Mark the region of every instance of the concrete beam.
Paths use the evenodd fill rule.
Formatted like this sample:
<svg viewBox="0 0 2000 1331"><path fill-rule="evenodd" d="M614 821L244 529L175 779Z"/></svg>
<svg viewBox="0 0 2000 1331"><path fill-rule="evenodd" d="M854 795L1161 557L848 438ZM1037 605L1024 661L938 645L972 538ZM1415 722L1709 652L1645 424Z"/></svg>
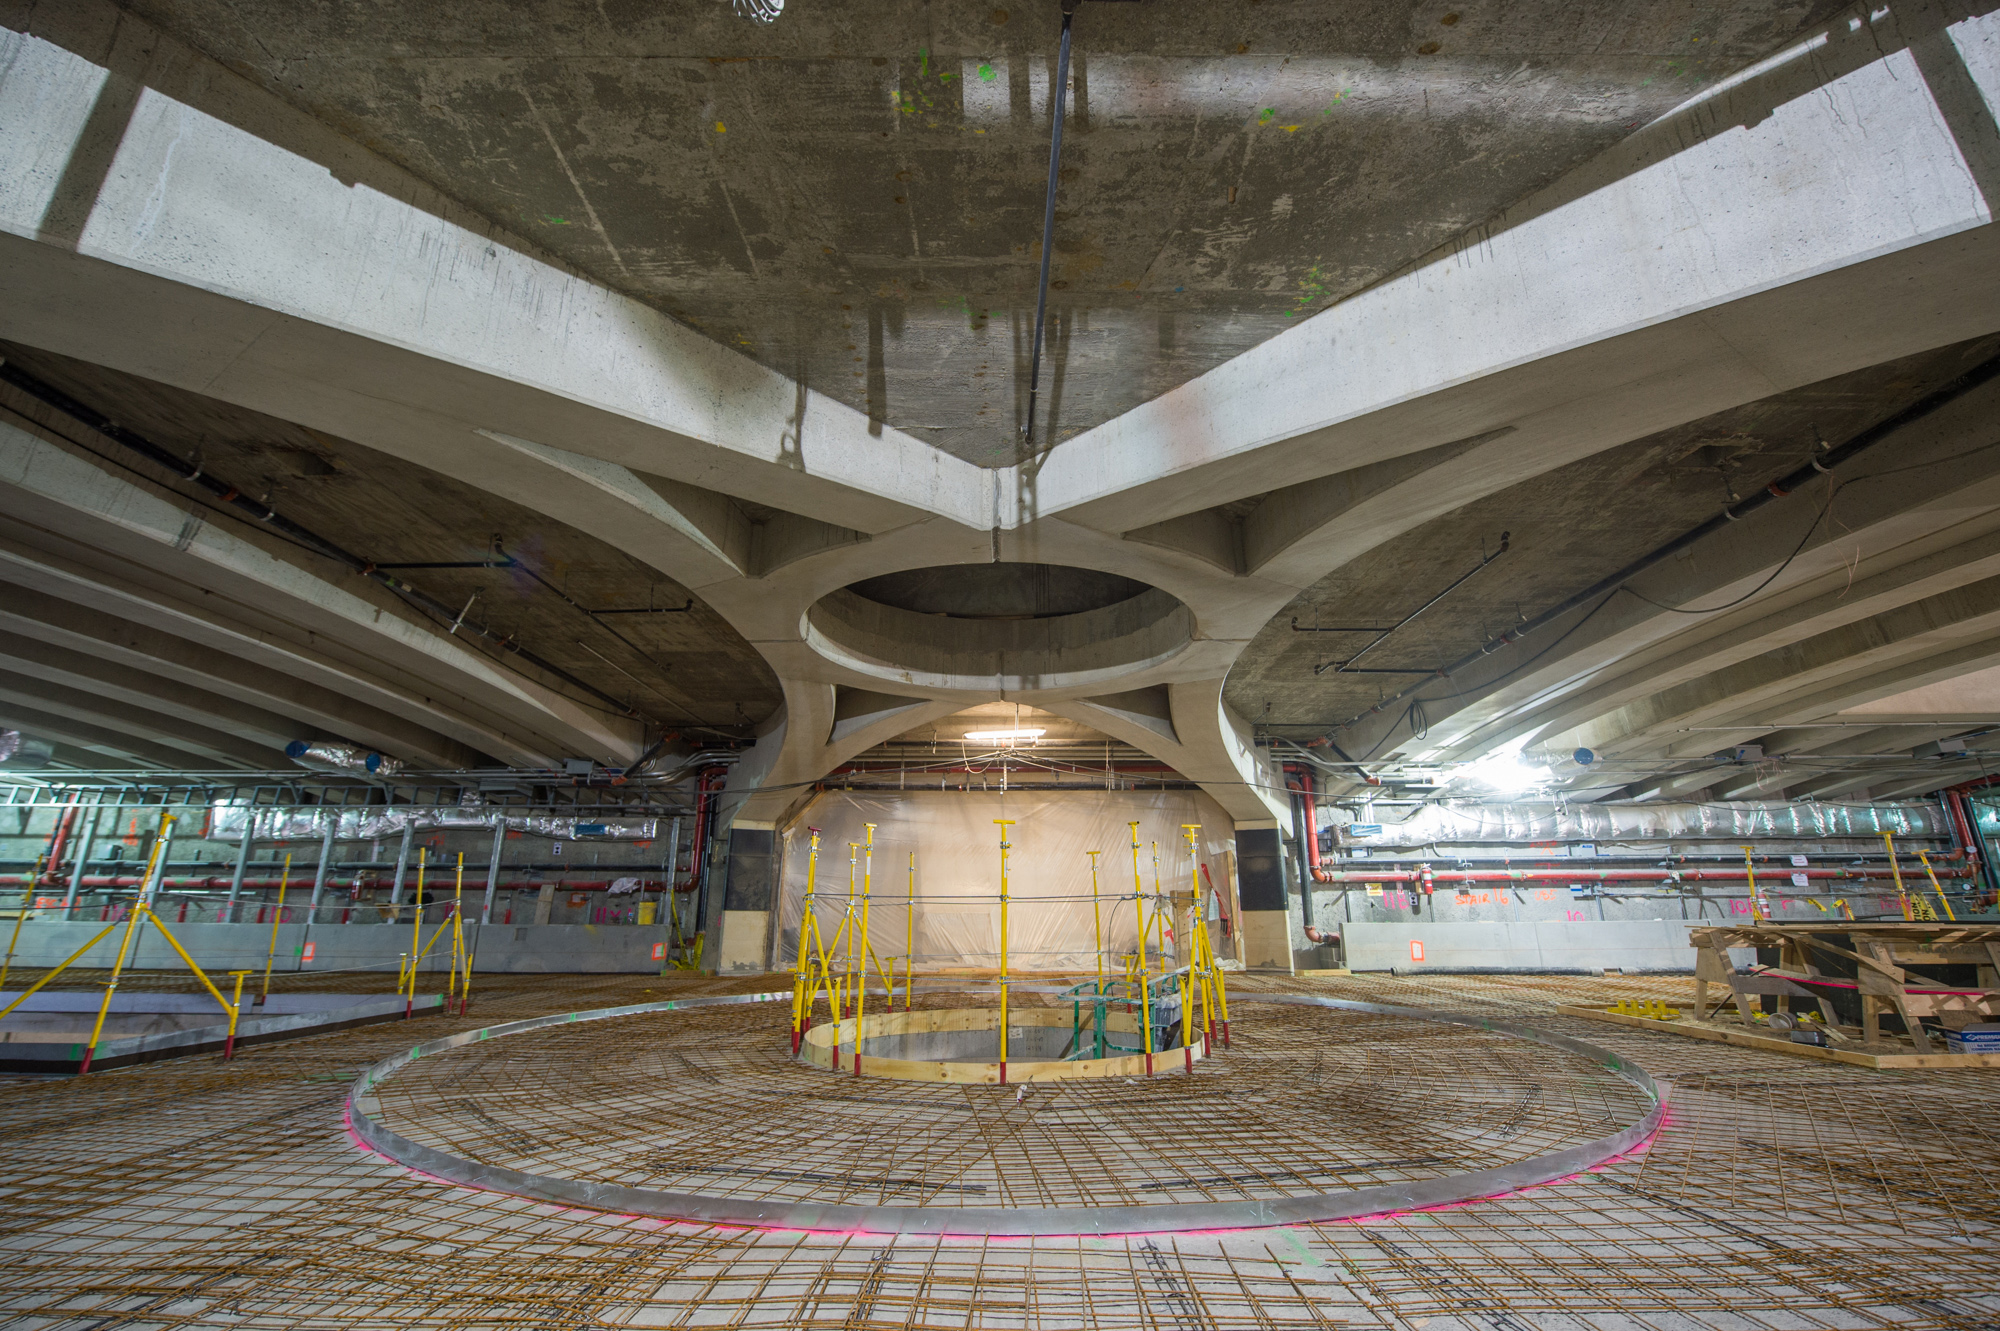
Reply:
<svg viewBox="0 0 2000 1331"><path fill-rule="evenodd" d="M1175 390L1055 447L1036 475L1034 512L1121 531L1512 427L1453 471L1458 483L1407 494L1345 542L1325 541L1321 565L1498 487L1590 453L1796 386L1993 330L2000 305L1999 243L1985 195L1991 116L1961 117L1964 87L2000 105L2000 74L1989 54L2000 19L1983 14L1946 26L1943 11L1896 8L1851 28L1843 15L1817 40L1716 87L1402 275L1353 297ZM1954 74L1952 108L1943 107L1910 43L1927 42Z"/></svg>
<svg viewBox="0 0 2000 1331"><path fill-rule="evenodd" d="M127 770L134 765L177 771L212 770L214 760L193 750L165 745L134 737L129 731L104 727L21 703L0 700L0 724L47 739L60 740L99 761L90 764L105 770ZM238 770L242 765L231 763L223 766Z"/></svg>
<svg viewBox="0 0 2000 1331"><path fill-rule="evenodd" d="M80 652L30 638L0 635L0 667L13 674L86 692L117 702L154 710L165 709L281 754L287 743L301 737L298 722L249 703Z"/></svg>
<svg viewBox="0 0 2000 1331"><path fill-rule="evenodd" d="M163 689L189 688L198 693L219 691L297 723L291 738L336 735L427 767L448 768L474 765L474 750L390 713L272 667L244 659L222 650L65 599L0 581L0 633L9 637L8 650L18 657L41 646L48 651L137 672L162 681Z"/></svg>
<svg viewBox="0 0 2000 1331"><path fill-rule="evenodd" d="M872 532L938 513L985 530L995 507L991 476L762 367L644 305L580 278L266 92L99 0L30 13L29 32L0 35L0 335L228 400L405 457L447 450L503 466L515 451L483 429Z"/></svg>
<svg viewBox="0 0 2000 1331"><path fill-rule="evenodd" d="M1580 743L1610 755L1631 756L1656 751L1623 707L1648 714L1664 691L1696 684L1713 673L2000 573L2000 454L1981 448L2000 390L1988 388L1970 395L1897 436L1897 473L1850 485L1877 465L1862 459L1832 479L1844 485L1838 507L1801 548L1802 529L1828 501L1819 489L1802 491L1790 505L1771 505L1703 542L1687 559L1669 561L1632 581L1633 589L1666 606L1724 606L1712 615L1665 612L1637 596L1615 595L1594 612L1587 610L1489 658L1452 680L1452 692L1467 694L1449 710L1434 706L1429 739L1417 744L1405 739L1393 749L1423 760L1465 756L1522 736L1566 750ZM1360 748L1372 747L1397 718L1383 714L1352 732Z"/></svg>
<svg viewBox="0 0 2000 1331"><path fill-rule="evenodd" d="M199 755L207 764L269 770L286 764L282 748L252 742L153 706L107 698L91 692L0 668L0 703L21 705L49 715L86 723L107 734L123 732L150 742Z"/></svg>
<svg viewBox="0 0 2000 1331"><path fill-rule="evenodd" d="M306 556L265 546L201 519L155 490L111 473L95 460L0 421L0 518L11 518L30 540L35 529L70 538L64 554L45 554L11 541L0 555L0 578L75 599L82 584L96 584L101 608L141 622L155 622L177 634L215 641L242 655L283 658L286 668L424 721L485 752L539 766L570 752L630 762L640 749L637 723L609 718L501 665L426 625L415 624L389 595L352 576L337 585L305 567ZM190 588L201 593L199 607L184 598Z"/></svg>

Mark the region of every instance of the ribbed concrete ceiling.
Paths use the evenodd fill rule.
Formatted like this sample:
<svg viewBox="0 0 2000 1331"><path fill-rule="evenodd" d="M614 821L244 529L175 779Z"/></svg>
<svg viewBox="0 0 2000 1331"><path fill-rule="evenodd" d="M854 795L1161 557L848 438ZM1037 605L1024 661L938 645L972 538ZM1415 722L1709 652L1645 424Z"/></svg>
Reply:
<svg viewBox="0 0 2000 1331"><path fill-rule="evenodd" d="M956 7L907 1L860 11L802 0L770 27L737 18L725 3L290 8L263 0L147 0L128 6L488 217L506 244L549 252L602 283L675 313L711 337L969 461L1014 462L1041 195L1053 5ZM1420 676L1312 673L1364 641L1291 627L1396 623L1511 536L1508 554L1375 651L1371 668L1426 670L1478 648L1807 458L1919 399L1996 348L1987 337L1837 375L1802 351L1748 403L1514 482L1547 463L1525 453L1500 468L1438 446L1418 486L1485 499L1328 555L1277 595L1335 565L1206 681L1261 733L1412 768L1470 758L1509 742L1605 751L1577 793L1741 797L1932 789L1948 770L1902 771L1861 760L1984 726L1969 685L2000 660L2000 595L1984 544L1998 512L1978 434L1981 404L1897 441L1854 473L1876 479L1942 458L1935 475L1851 489L1821 514L1800 569L1742 623L1623 601L1592 624L1561 626L1506 659L1504 676L1434 682L1418 696L1448 722L1405 704L1341 729ZM1833 5L1335 7L1273 0L1193 9L1150 1L1085 5L1058 224L1048 415L1055 439L1116 416L1412 263L1704 87L1826 22ZM794 622L738 629L698 599L691 615L617 620L620 637L580 610L738 594L719 582L675 581L565 507L575 524L420 464L358 431L329 434L132 374L21 347L0 349L40 376L376 561L476 560L498 535L550 579L525 590L506 570L423 570L426 591L498 619L515 640L645 715L550 719L575 697L547 678L533 736L507 736L504 705L464 721L415 680L418 749L440 764L500 754L640 753L665 722L746 737L777 710ZM914 613L1029 619L1117 601L1147 583L1063 562L1096 560L1165 583L1188 558L1230 561L1135 529L1122 547L1115 490L1083 518L1098 545L1001 554L1002 533L969 526L870 564L855 590ZM1787 523L1803 531L1821 497L1766 514L1649 585L1670 607L1784 557L1758 546ZM850 677L824 711L793 710L822 736L934 734L962 701L856 690ZM1220 747L1159 681L1130 697L1107 680L1096 718L1125 743ZM621 504L668 499L724 529L791 521L753 482L697 493L634 464ZM1300 485L1243 470L1212 496L1154 497L1161 513L1243 528L1260 504L1301 504ZM255 736L154 727L131 753L172 764L178 742L243 763L281 737L275 713ZM899 529L830 510L792 524L783 552L891 546ZM149 703L60 698L100 742L135 712L173 710L167 693ZM1374 494L1366 465L1333 450L1295 464L1314 483ZM1707 753L1756 741L1819 765L1719 770ZM1640 388L1620 382L1591 430L1626 440ZM1148 436L1126 451L1124 485L1176 445ZM52 692L9 680L24 714L50 718ZM1882 32L1851 34L1843 61L1877 61ZM1275 597L1213 637L1234 644L1255 630ZM1254 393L1214 433L1257 426ZM883 456L938 463L891 437ZM1896 345L1932 348L1947 335L1930 330ZM1976 301L1956 337L1985 329ZM71 427L13 398L42 427Z"/></svg>

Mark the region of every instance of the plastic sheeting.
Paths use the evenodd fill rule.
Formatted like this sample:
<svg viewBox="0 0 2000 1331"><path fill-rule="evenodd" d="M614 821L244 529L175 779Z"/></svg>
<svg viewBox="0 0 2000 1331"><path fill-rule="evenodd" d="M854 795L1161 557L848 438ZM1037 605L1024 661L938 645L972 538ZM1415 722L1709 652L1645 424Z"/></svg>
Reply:
<svg viewBox="0 0 2000 1331"><path fill-rule="evenodd" d="M1391 816L1370 820L1322 806L1319 826L1339 826L1342 844L1383 848L1420 847L1438 844L1720 839L1734 842L1762 838L1879 838L1884 831L1906 836L1945 838L1950 835L1939 807L1920 803L1871 805L1759 802L1725 803L1661 803L1621 805L1577 804L1426 804L1398 822ZM1351 829L1353 825L1379 826L1379 832L1357 835Z"/></svg>
<svg viewBox="0 0 2000 1331"><path fill-rule="evenodd" d="M850 843L863 843L866 823L876 823L868 937L882 962L908 954L913 929L915 968L996 968L1000 961L999 834L994 818L1016 819L1010 828L1008 942L1009 970L1089 972L1096 967L1089 851L1099 850L1099 901L1108 973L1119 973L1118 956L1132 952L1137 934L1130 822L1139 821L1141 883L1148 920L1155 907L1154 843L1158 848L1158 887L1166 894L1190 892L1190 865L1182 824L1199 824L1199 851L1209 871L1203 882L1229 893L1235 826L1216 803L1197 791L927 792L828 792L785 832L776 962L786 968L795 962L807 877L809 825L821 828L816 897L818 926L830 945L848 908ZM862 850L856 849L854 893L861 894ZM913 908L911 860L915 856Z"/></svg>

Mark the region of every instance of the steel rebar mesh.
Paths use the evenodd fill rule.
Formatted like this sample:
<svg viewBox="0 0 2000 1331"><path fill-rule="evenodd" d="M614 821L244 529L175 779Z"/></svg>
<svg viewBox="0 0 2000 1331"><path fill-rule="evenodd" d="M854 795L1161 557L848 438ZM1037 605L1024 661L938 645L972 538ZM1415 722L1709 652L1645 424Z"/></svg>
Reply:
<svg viewBox="0 0 2000 1331"><path fill-rule="evenodd" d="M482 1163L569 1179L754 1199L861 1205L1042 1207L1127 1205L1290 1196L1413 1180L1505 1165L1607 1136L1641 1119L1650 1106L1639 1090L1586 1059L1505 1035L1414 1020L1255 1004L1239 1003L1233 1045L1188 1070L1176 1052L1158 1056L1159 1076L991 1085L945 1085L837 1075L790 1058L787 1010L776 1004L643 1014L538 1030L435 1054L400 1070L379 1088L385 1126L413 1141ZM929 995L927 1007L986 1006L966 996Z"/></svg>
<svg viewBox="0 0 2000 1331"><path fill-rule="evenodd" d="M1673 1086L1674 1118L1647 1153L1573 1180L1474 1205L1353 1223L1199 1235L1035 1240L907 1239L747 1232L565 1210L433 1181L359 1150L339 1119L345 1084L360 1067L416 1040L511 1018L675 995L771 988L770 978L604 977L494 977L469 1019L434 1018L251 1049L231 1065L205 1057L74 1079L13 1079L0 1085L0 1316L8 1328L301 1327L1173 1328L1417 1327L1429 1331L1601 1328L1980 1328L2000 1323L2000 1276L1991 1156L2000 1077L1988 1072L1871 1072L1558 1017L1553 1003L1685 995L1683 981L1476 977L1286 982L1281 987L1522 1017L1630 1055ZM1405 1150L1461 1150L1453 1125L1443 1117L1381 1131ZM1278 1110L1265 1128L1309 1144L1318 1128ZM1239 1030L1274 1009L1245 1004ZM1194 1076L1188 1094L1218 1084Z"/></svg>

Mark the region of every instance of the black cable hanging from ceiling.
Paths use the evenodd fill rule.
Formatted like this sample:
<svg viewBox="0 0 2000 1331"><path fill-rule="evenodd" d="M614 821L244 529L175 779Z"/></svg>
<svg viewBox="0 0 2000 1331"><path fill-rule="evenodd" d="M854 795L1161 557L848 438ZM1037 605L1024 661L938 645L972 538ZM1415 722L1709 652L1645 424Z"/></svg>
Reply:
<svg viewBox="0 0 2000 1331"><path fill-rule="evenodd" d="M1037 298L1031 346L1030 384L1022 438L1021 461L1025 461L1032 451L1039 387L1039 370L1043 346L1050 272L1059 164L1064 129L1072 46L1072 21L1082 0L1062 0L1060 39L1057 74L1051 92L1052 128L1041 243Z"/></svg>
<svg viewBox="0 0 2000 1331"><path fill-rule="evenodd" d="M1022 462L1032 451L1050 274L1053 229L1060 154L1063 134L1072 40L1072 21L1080 0L1062 0L1060 41L1057 74L1051 91L1052 127L1041 244L1037 298L1031 344L1030 384L1022 440Z"/></svg>

